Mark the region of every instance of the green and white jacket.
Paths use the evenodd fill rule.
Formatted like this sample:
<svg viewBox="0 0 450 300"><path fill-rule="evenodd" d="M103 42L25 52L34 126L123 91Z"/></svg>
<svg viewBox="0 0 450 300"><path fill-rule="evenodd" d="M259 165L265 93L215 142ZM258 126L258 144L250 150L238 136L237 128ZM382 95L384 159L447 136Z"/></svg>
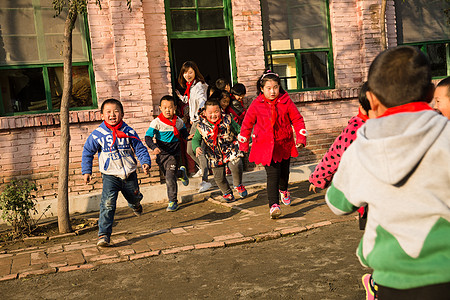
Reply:
<svg viewBox="0 0 450 300"><path fill-rule="evenodd" d="M383 286L399 289L407 289L441 283L450 282L450 129L449 120L430 109L413 112L402 112L379 118L370 120L357 131L358 137L343 155L339 168L326 195L326 201L333 212L339 215L348 214L367 204L369 205L368 219L364 235L357 250L357 255L363 265L374 269L373 276L375 282Z"/></svg>

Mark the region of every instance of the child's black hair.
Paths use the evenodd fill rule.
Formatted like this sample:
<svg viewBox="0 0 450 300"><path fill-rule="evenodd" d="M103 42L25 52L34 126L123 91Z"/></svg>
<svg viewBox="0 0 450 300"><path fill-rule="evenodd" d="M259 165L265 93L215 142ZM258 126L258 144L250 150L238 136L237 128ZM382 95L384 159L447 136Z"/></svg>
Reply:
<svg viewBox="0 0 450 300"><path fill-rule="evenodd" d="M244 96L246 93L246 88L244 84L240 83L236 83L231 89L231 94L239 96Z"/></svg>
<svg viewBox="0 0 450 300"><path fill-rule="evenodd" d="M223 78L220 78L216 80L215 85L217 89L221 90L225 90L225 88L227 85L231 87L231 86L227 79Z"/></svg>
<svg viewBox="0 0 450 300"><path fill-rule="evenodd" d="M400 46L383 51L378 55L372 63L369 70L368 81L369 91L375 95L383 105L389 108L413 102L425 101L430 102L432 99L432 92L434 87L431 81L431 69L429 61L425 54L416 48L411 46Z"/></svg>
<svg viewBox="0 0 450 300"><path fill-rule="evenodd" d="M268 80L272 80L278 83L279 87L279 91L280 95L282 95L287 92L285 92L281 85L281 81L278 74L275 73L270 70L266 70L257 81L257 95L263 94L261 90L265 85Z"/></svg>
<svg viewBox="0 0 450 300"><path fill-rule="evenodd" d="M368 113L371 108L370 103L367 98L366 95L367 90L368 91L368 81L364 82L360 89L359 96L358 95L359 102L363 109Z"/></svg>
<svg viewBox="0 0 450 300"><path fill-rule="evenodd" d="M218 98L211 98L207 100L206 99L204 106L205 110L207 106L219 106L220 108L220 103Z"/></svg>
<svg viewBox="0 0 450 300"><path fill-rule="evenodd" d="M173 102L174 106L176 106L176 103L174 97L170 95L167 95L163 96L160 100L160 107L163 100L164 101L169 101Z"/></svg>
<svg viewBox="0 0 450 300"><path fill-rule="evenodd" d="M437 84L436 88L437 87L446 87L447 89L447 96L450 97L450 77L448 77L443 79Z"/></svg>
<svg viewBox="0 0 450 300"><path fill-rule="evenodd" d="M113 98L109 98L104 101L103 102L101 106L101 112L103 115L104 106L107 104L116 104L120 109L123 115L124 111L123 106L121 102L118 100Z"/></svg>

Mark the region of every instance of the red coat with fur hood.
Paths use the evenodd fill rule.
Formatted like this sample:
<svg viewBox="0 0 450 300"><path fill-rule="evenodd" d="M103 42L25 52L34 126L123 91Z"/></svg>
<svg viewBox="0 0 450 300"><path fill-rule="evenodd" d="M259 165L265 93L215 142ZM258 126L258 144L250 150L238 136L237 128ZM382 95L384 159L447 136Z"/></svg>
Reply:
<svg viewBox="0 0 450 300"><path fill-rule="evenodd" d="M306 145L306 131L303 119L297 108L286 92L276 100L276 105L277 117L273 128L271 122L271 106L261 94L254 100L248 109L242 124L241 130L238 139L240 143L240 150L247 152L249 148L249 139L251 134L252 140L252 145L249 157L249 161L257 164L270 165L272 161L279 162L285 159L298 156L296 144L301 144ZM293 125L296 136L296 140L294 143L294 136L292 126Z"/></svg>

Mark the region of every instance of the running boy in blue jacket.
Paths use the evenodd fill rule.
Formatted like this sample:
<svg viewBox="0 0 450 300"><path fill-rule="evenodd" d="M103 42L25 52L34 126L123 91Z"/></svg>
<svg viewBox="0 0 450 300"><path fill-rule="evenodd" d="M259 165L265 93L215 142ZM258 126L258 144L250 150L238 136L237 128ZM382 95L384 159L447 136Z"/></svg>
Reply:
<svg viewBox="0 0 450 300"><path fill-rule="evenodd" d="M143 210L140 202L144 196L140 193L136 172L137 166L136 155L140 162L145 174L149 173L151 161L146 147L144 146L136 132L122 120L124 115L123 107L120 101L113 99L107 99L102 103L101 110L101 115L103 122L98 128L94 130L88 138L84 146L82 154L82 172L86 185L91 181L92 169L92 164L94 156L98 151L99 168L102 175L103 187L100 205L99 222L98 220L99 229L97 246L103 247L110 246L110 239L115 212L117 199L119 191L121 192L136 215L141 215Z"/></svg>

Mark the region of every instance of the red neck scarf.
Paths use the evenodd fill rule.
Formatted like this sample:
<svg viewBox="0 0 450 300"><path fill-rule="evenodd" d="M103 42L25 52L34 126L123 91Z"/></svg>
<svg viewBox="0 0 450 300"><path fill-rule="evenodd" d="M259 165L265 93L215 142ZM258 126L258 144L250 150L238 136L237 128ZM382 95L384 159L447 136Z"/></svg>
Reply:
<svg viewBox="0 0 450 300"><path fill-rule="evenodd" d="M137 137L131 136L126 135L124 132L119 130L122 126L123 125L123 121L119 121L121 122L114 126L109 125L108 123L104 122L107 128L108 128L112 131L113 135L113 142L111 146L111 150L112 152L112 148L116 140L116 138L134 138L138 140L139 140Z"/></svg>
<svg viewBox="0 0 450 300"><path fill-rule="evenodd" d="M190 97L190 91L191 87L193 84L195 80L191 81L190 83L188 82L186 82L186 89L184 95L187 95L189 101Z"/></svg>
<svg viewBox="0 0 450 300"><path fill-rule="evenodd" d="M212 122L208 120L208 122L212 124L214 126L213 131L213 143L215 147L217 144L217 137L219 132L220 122L222 121L222 117L220 117L216 122Z"/></svg>
<svg viewBox="0 0 450 300"><path fill-rule="evenodd" d="M424 102L412 102L406 104L389 108L380 116L378 118L387 116L399 113L410 112L416 112L426 110L433 110L429 105L428 103Z"/></svg>
<svg viewBox="0 0 450 300"><path fill-rule="evenodd" d="M361 110L361 108L359 108L359 111L357 117L361 118L364 122L368 120L369 119L368 115L363 114Z"/></svg>
<svg viewBox="0 0 450 300"><path fill-rule="evenodd" d="M271 117L270 119L272 127L273 128L276 122L277 116L276 104L277 104L279 96L272 100L267 99L264 95L265 94L262 94L264 101L270 104L271 110Z"/></svg>
<svg viewBox="0 0 450 300"><path fill-rule="evenodd" d="M173 127L173 132L175 136L175 137L180 138L180 134L179 131L176 126L177 117L175 114L172 119L172 120L167 119L162 113L157 117L164 123L164 124L169 125Z"/></svg>

